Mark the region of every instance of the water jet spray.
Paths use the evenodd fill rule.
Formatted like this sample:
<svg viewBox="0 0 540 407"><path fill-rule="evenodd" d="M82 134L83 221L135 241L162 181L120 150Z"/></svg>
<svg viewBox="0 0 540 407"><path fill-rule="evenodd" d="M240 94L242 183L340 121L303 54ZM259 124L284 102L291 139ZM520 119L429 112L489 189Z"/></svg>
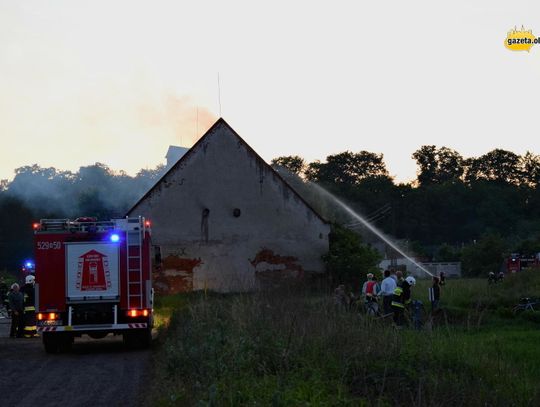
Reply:
<svg viewBox="0 0 540 407"><path fill-rule="evenodd" d="M351 216L373 233L377 236L387 244L393 249L399 253L405 258L411 262L415 265L421 270L427 274L433 277L434 275L419 263L409 256L387 237L385 235L347 205L335 196L320 186L311 182L310 185L314 186L317 190L321 192L330 198L349 214Z"/></svg>

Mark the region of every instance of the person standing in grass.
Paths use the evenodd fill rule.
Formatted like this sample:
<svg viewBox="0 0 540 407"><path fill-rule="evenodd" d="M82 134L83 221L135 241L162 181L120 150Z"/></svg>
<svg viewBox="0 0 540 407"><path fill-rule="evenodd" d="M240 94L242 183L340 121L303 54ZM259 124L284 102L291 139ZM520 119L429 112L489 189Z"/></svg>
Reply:
<svg viewBox="0 0 540 407"><path fill-rule="evenodd" d="M392 268L391 270L390 268L390 276L394 281L397 284L398 279L396 274L396 270Z"/></svg>
<svg viewBox="0 0 540 407"><path fill-rule="evenodd" d="M396 286L392 299L391 305L393 312L393 321L396 326L401 327L404 323L404 314L405 306L403 300L403 290L400 286Z"/></svg>
<svg viewBox="0 0 540 407"><path fill-rule="evenodd" d="M381 293L383 300L383 311L385 315L392 313L392 309L391 304L394 291L397 286L396 279L392 278L390 270L384 270L384 278L381 284Z"/></svg>
<svg viewBox="0 0 540 407"><path fill-rule="evenodd" d="M367 309L371 309L374 314L378 313L378 306L377 299L381 289L373 273L367 273L367 281L363 284L362 291L362 295L364 298L364 304Z"/></svg>
<svg viewBox="0 0 540 407"><path fill-rule="evenodd" d="M403 276L403 275L402 271L398 270L397 272L396 270L396 282L397 286L401 287L404 281Z"/></svg>
<svg viewBox="0 0 540 407"><path fill-rule="evenodd" d="M439 274L439 286L444 286L446 283L446 276L444 271L441 271Z"/></svg>
<svg viewBox="0 0 540 407"><path fill-rule="evenodd" d="M406 307L408 307L411 302L411 287L415 285L416 281L414 277L410 276L403 280L402 279L402 284L397 286L394 292L393 298L391 303L394 314L394 323L399 327L403 326L405 322L404 312Z"/></svg>
<svg viewBox="0 0 540 407"><path fill-rule="evenodd" d="M494 272L493 273L492 271L488 273L488 284L492 284L497 282L496 276Z"/></svg>
<svg viewBox="0 0 540 407"><path fill-rule="evenodd" d="M432 313L436 311L439 307L440 295L440 281L438 277L437 276L433 276L432 286L429 290L429 298L431 302Z"/></svg>
<svg viewBox="0 0 540 407"><path fill-rule="evenodd" d="M367 276L367 280L363 285L362 290L362 294L365 298L370 297L374 297L378 295L380 291L380 288L375 278L373 273L368 273Z"/></svg>

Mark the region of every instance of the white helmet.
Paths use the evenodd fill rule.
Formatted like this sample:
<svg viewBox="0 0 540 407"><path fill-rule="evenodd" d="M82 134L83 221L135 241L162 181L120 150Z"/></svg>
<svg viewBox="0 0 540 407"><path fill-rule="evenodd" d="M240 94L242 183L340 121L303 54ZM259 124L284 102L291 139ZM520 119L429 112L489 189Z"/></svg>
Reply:
<svg viewBox="0 0 540 407"><path fill-rule="evenodd" d="M35 281L35 276L31 275L27 275L25 279L25 283L28 284L33 284Z"/></svg>
<svg viewBox="0 0 540 407"><path fill-rule="evenodd" d="M416 283L416 281L414 277L410 276L409 276L405 279L406 281L409 285L414 286Z"/></svg>

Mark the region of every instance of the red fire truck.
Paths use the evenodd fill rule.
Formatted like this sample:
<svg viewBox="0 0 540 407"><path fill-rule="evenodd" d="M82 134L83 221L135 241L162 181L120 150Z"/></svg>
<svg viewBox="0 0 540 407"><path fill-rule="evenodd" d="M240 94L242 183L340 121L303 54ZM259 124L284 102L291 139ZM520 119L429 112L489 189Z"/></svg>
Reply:
<svg viewBox="0 0 540 407"><path fill-rule="evenodd" d="M108 334L122 335L127 346L149 346L153 321L153 292L151 276L150 241L150 223L140 217L117 219L98 222L95 218L59 219L44 219L33 225L35 240L35 262L36 282L35 287L37 330L42 336L45 351L55 353L69 349L75 337L86 334L95 339L103 338Z"/></svg>
<svg viewBox="0 0 540 407"><path fill-rule="evenodd" d="M514 273L529 269L534 268L540 267L540 253L533 255L528 256L517 253L512 253L507 260L506 268L508 273Z"/></svg>

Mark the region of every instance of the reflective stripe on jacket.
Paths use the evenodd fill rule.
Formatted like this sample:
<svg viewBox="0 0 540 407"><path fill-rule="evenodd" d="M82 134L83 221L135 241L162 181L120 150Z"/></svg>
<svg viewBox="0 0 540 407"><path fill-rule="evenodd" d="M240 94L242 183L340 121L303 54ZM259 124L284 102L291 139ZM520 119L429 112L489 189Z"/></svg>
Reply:
<svg viewBox="0 0 540 407"><path fill-rule="evenodd" d="M395 307L404 308L403 300L402 299L403 293L403 289L399 286L397 286L394 290L393 296L392 300L391 305Z"/></svg>

